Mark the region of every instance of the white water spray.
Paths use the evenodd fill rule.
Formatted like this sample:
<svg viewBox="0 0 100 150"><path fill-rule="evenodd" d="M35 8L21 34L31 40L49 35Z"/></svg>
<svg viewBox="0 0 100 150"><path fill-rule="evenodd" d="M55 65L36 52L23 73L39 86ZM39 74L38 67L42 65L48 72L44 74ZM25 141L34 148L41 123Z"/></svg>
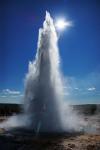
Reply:
<svg viewBox="0 0 100 150"><path fill-rule="evenodd" d="M59 62L60 64L59 53L57 43L57 36L53 22L53 21L48 12L46 12L46 16L45 20L43 24L43 28L39 30L39 35L37 52L36 57L34 62L29 64L29 71L26 78L26 85L25 98L24 109L25 107L25 112L29 114L30 118L30 126L37 131L60 131L62 128L61 113L60 106L60 102L62 99L62 84L61 77L59 69Z"/></svg>
<svg viewBox="0 0 100 150"><path fill-rule="evenodd" d="M29 63L29 71L26 78L26 86L25 97L25 101L24 105L25 111L30 117L29 121L30 123L30 128L32 128L36 131L39 132L52 132L59 131L59 132L63 131L68 127L76 127L75 122L77 122L76 116L75 115L74 117L69 110L68 105L65 112L64 107L63 87L64 87L60 70L60 60L58 46L57 44L58 40L57 35L54 24L53 25L53 20L48 12L46 12L46 15L45 20L43 24L43 28L39 30L39 35L37 52L36 56L35 61ZM68 117L69 116L67 115L72 115L72 117ZM67 119L67 124L65 123ZM65 113L67 110L67 114ZM74 125L70 125L73 124L74 121ZM68 118L64 117L67 116Z"/></svg>
<svg viewBox="0 0 100 150"><path fill-rule="evenodd" d="M15 122L23 122L18 125L25 126L35 131L36 133L41 132L58 132L67 131L70 129L79 129L79 124L80 120L70 109L68 105L66 106L64 102L63 91L63 87L64 87L60 70L60 60L58 46L57 44L58 40L57 35L53 21L53 20L48 12L46 12L46 15L45 20L43 24L43 28L39 29L38 45L37 50L36 56L34 61L29 63L29 69L25 82L25 86L24 107L24 116L22 113L22 116L17 116L13 119L8 119L8 123L10 120L18 120ZM7 122L4 123L7 125ZM20 118L24 118L24 120L22 119Z"/></svg>

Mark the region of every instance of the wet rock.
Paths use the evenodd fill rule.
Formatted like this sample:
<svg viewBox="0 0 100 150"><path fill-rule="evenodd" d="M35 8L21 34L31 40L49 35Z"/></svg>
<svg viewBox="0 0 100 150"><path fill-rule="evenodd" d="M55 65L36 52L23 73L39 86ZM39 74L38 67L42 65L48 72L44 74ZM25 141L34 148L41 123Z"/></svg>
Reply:
<svg viewBox="0 0 100 150"><path fill-rule="evenodd" d="M69 143L68 146L70 148L75 148L75 144Z"/></svg>
<svg viewBox="0 0 100 150"><path fill-rule="evenodd" d="M71 150L73 149L69 147L65 150Z"/></svg>
<svg viewBox="0 0 100 150"><path fill-rule="evenodd" d="M53 149L56 150L66 150L66 148L62 145L58 145ZM51 147L51 149L52 149L52 148Z"/></svg>
<svg viewBox="0 0 100 150"><path fill-rule="evenodd" d="M87 150L96 150L95 147L95 145L94 144L90 144L88 145L87 146Z"/></svg>

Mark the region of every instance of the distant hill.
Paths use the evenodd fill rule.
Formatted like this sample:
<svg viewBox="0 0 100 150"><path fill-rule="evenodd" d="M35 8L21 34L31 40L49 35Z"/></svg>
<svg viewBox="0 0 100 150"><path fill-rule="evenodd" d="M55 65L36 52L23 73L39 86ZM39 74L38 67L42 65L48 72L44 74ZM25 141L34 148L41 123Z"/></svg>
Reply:
<svg viewBox="0 0 100 150"><path fill-rule="evenodd" d="M72 110L75 110L80 113L82 113L86 115L92 115L98 112L100 112L100 104L85 104L83 105L72 105L70 106L74 109ZM9 116L13 114L14 113L18 113L22 112L22 104L13 104L5 103L1 103L0 106L0 116Z"/></svg>
<svg viewBox="0 0 100 150"><path fill-rule="evenodd" d="M82 113L86 115L92 115L96 113L100 112L100 104L85 104L81 105L73 105L73 109L80 113Z"/></svg>
<svg viewBox="0 0 100 150"><path fill-rule="evenodd" d="M11 104L5 103L1 103L0 106L0 116L9 116L15 113L17 113L21 112L21 104Z"/></svg>

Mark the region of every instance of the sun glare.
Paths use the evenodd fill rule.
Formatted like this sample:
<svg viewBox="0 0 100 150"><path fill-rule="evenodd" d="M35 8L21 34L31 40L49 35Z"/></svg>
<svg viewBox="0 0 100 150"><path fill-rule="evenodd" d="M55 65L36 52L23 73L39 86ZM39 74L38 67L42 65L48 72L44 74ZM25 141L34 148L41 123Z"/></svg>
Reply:
<svg viewBox="0 0 100 150"><path fill-rule="evenodd" d="M72 26L72 22L70 21L66 21L62 19L60 19L56 21L55 26L57 29L62 30L63 30L68 27Z"/></svg>

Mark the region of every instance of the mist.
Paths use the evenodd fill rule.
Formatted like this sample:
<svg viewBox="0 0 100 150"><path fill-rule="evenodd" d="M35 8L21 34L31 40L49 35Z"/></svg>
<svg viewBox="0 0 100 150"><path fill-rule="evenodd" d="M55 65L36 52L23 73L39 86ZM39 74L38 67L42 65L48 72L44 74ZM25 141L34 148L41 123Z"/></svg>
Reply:
<svg viewBox="0 0 100 150"><path fill-rule="evenodd" d="M0 127L3 127L9 129L17 127L29 128L31 130L35 131L36 133L43 132L55 132L80 131L82 126L84 126L84 122L81 116L79 116L76 112L72 110L64 96L64 77L60 67L60 58L58 44L58 37L53 20L50 15L47 11L46 14L45 20L43 23L43 28L39 28L39 33L37 46L37 50L35 58L36 59L31 62L29 62L28 72L25 79L25 91L24 98L23 111L24 112L19 115L13 116L11 117L6 121L1 124Z"/></svg>

